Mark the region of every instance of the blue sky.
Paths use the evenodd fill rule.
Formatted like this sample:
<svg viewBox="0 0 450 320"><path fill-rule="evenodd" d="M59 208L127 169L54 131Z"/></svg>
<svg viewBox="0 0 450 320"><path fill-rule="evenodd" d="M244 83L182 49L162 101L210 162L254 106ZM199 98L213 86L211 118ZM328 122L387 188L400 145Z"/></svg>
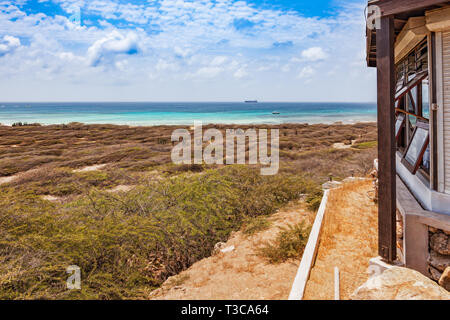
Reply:
<svg viewBox="0 0 450 320"><path fill-rule="evenodd" d="M230 0L22 0L12 1L0 0L0 100L5 101L239 101L247 99L258 99L262 101L375 101L375 72L364 65L364 0L317 0L313 1L263 0L236 1Z"/></svg>

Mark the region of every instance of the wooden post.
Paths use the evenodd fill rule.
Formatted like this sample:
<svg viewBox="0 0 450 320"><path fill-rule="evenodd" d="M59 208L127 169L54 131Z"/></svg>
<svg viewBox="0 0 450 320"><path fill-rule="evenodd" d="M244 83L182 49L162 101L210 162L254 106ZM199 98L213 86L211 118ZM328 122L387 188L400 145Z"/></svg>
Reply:
<svg viewBox="0 0 450 320"><path fill-rule="evenodd" d="M431 188L437 192L439 188L438 183L438 159L437 152L438 148L437 139L438 132L437 127L437 123L438 119L437 115L437 111L435 107L438 103L437 98L437 68L436 64L437 58L436 49L436 36L435 32L431 32L429 39L429 64L431 67L431 74L429 77L429 87L431 90L430 108L431 140L431 159L430 168Z"/></svg>
<svg viewBox="0 0 450 320"><path fill-rule="evenodd" d="M395 154L396 150L395 133L395 112L394 97L395 75L394 52L394 20L392 16L381 17L380 29L377 30L376 38L377 50L377 78L378 122L378 148L379 170L379 255L385 260L389 262L395 261L396 257L396 167Z"/></svg>

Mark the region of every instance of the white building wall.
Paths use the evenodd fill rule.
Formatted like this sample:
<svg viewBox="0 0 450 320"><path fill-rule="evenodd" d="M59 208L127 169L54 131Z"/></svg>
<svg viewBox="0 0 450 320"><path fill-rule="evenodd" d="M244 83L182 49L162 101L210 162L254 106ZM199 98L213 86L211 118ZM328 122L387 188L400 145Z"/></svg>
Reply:
<svg viewBox="0 0 450 320"><path fill-rule="evenodd" d="M450 194L450 31L442 32L442 86L443 100L442 109L440 113L441 117L441 133L442 140L441 144L443 155L441 158L442 163L441 167L443 171L440 176L443 181L443 191L448 194Z"/></svg>

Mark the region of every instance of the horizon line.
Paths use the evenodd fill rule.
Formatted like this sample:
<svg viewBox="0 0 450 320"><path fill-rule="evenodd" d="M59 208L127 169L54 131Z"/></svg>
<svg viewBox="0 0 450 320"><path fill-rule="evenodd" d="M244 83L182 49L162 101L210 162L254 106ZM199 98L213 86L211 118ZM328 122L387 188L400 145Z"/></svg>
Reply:
<svg viewBox="0 0 450 320"><path fill-rule="evenodd" d="M96 100L92 101L0 101L0 104L5 103L245 103L246 100L236 101L198 101L190 100L182 101L184 100L174 101L168 101L170 100L164 101L110 101L104 100L106 101L101 100L95 101ZM257 103L378 103L375 101L274 101L263 101L257 100Z"/></svg>

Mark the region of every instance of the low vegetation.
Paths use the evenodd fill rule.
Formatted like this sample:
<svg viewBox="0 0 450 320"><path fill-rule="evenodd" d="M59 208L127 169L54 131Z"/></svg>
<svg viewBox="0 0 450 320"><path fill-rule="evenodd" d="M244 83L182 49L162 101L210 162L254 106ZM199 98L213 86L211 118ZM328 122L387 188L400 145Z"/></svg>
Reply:
<svg viewBox="0 0 450 320"><path fill-rule="evenodd" d="M266 244L258 250L260 256L264 257L271 263L281 263L286 261L289 259L300 259L307 243L311 227L306 222L302 222L298 224L289 226L281 230L274 241Z"/></svg>
<svg viewBox="0 0 450 320"><path fill-rule="evenodd" d="M260 217L252 218L248 218L244 220L242 230L243 233L248 236L251 236L259 232L269 229L271 225L271 222L264 216L258 216Z"/></svg>
<svg viewBox="0 0 450 320"><path fill-rule="evenodd" d="M340 125L281 125L280 130L281 166L279 174L274 176L261 176L258 166L240 166L172 165L170 157L171 146L170 137L174 127L136 127L74 124L46 126L17 124L13 127L0 126L0 184L2 177L15 176L13 180L0 186L0 299L143 299L169 277L177 274L199 260L210 255L216 243L226 241L232 231L242 229L247 236L264 230L271 225L266 217L293 200L304 199L311 210L317 209L322 196L320 185L332 174L336 179L347 177L351 172L362 175L367 173L376 154L376 146L338 150L332 148L333 143L358 139L360 144L376 140L376 129L374 124ZM299 256L309 229L305 223L282 231L276 241L267 245L262 252L272 263ZM81 290L66 290L66 267L77 264L81 269ZM132 186L128 192L111 192L119 186ZM100 169L92 171L79 170L92 165L103 165ZM234 126L219 126L220 131Z"/></svg>
<svg viewBox="0 0 450 320"><path fill-rule="evenodd" d="M257 170L239 166L206 171L203 175L183 175L140 186L130 193L114 195L92 189L76 200L60 206L41 199L32 192L20 192L12 187L0 191L0 299L46 299L77 298L98 299L143 298L166 279L187 268L195 262L211 254L215 243L226 240L231 232L238 229L245 218L271 214L288 202L313 189L313 185L300 176L292 177L284 176L262 177ZM70 265L78 265L82 271L82 291L65 291L66 269ZM248 188L247 181L255 188Z"/></svg>

